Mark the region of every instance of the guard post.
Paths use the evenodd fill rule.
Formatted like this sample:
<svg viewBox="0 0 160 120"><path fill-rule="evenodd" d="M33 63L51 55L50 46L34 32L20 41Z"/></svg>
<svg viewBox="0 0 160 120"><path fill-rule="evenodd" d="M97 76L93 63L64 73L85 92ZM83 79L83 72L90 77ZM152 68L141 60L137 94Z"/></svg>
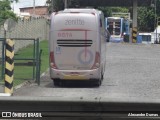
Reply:
<svg viewBox="0 0 160 120"><path fill-rule="evenodd" d="M138 11L137 13L138 0L133 0L133 20L132 24L133 22L132 29L132 43L136 43L137 41L137 19Z"/></svg>
<svg viewBox="0 0 160 120"><path fill-rule="evenodd" d="M11 39L6 39L6 44L4 45L6 45L5 49L6 47L5 54L5 85L4 92L10 94L14 93L13 92L13 79L14 65L14 41Z"/></svg>
<svg viewBox="0 0 160 120"><path fill-rule="evenodd" d="M132 32L132 43L136 43L137 41L137 27L133 27Z"/></svg>

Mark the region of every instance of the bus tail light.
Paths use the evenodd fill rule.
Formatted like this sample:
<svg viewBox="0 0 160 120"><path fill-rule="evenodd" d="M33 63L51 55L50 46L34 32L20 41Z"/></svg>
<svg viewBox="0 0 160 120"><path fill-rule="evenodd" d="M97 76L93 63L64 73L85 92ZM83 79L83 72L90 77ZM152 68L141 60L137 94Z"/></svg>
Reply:
<svg viewBox="0 0 160 120"><path fill-rule="evenodd" d="M52 68L57 69L57 67L55 63L54 54L54 52L50 52L50 65Z"/></svg>
<svg viewBox="0 0 160 120"><path fill-rule="evenodd" d="M96 69L100 67L100 56L99 52L96 52L95 59L94 63L91 69Z"/></svg>

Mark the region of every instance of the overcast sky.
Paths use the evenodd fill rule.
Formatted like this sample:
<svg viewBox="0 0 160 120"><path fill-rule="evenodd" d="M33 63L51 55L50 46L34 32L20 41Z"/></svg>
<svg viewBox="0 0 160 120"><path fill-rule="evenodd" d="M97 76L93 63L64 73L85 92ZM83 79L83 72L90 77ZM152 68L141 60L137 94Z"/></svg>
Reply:
<svg viewBox="0 0 160 120"><path fill-rule="evenodd" d="M11 5L12 7L13 9L14 7L14 12L17 12L15 13L19 12L19 8L28 7L32 7L33 6L33 2L34 0L19 0L19 2L17 3L15 3ZM35 0L35 4L37 6L41 6L45 5L46 1L47 0Z"/></svg>

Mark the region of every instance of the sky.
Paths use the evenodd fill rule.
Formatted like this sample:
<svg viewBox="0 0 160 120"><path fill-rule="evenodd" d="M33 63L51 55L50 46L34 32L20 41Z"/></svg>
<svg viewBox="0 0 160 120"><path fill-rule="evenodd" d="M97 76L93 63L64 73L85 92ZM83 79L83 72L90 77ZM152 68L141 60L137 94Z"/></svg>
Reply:
<svg viewBox="0 0 160 120"><path fill-rule="evenodd" d="M17 3L14 2L11 6L14 11L15 13L19 13L19 8L28 7L32 7L33 6L33 2L34 0L19 0L19 2ZM45 5L46 1L47 0L35 0L35 7L36 6L41 6ZM15 9L13 9L13 8L14 8Z"/></svg>

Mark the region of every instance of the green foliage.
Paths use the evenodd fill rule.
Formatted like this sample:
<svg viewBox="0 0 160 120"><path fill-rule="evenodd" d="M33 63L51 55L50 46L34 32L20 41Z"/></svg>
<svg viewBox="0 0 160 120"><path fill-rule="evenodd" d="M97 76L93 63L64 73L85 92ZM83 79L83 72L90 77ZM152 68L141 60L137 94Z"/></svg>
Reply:
<svg viewBox="0 0 160 120"><path fill-rule="evenodd" d="M144 6L146 7L139 7L138 10L138 29L141 31L152 31L154 30L155 22L155 13L154 8L148 7ZM122 7L101 7L93 6L96 8L102 10L106 18L107 17L108 17L112 15L112 12L119 12L126 13L130 12L132 16L132 8ZM90 3L87 2L89 1L81 0L68 0L68 5L73 8L78 6L83 7L81 6L82 2L84 6L85 3L86 6L90 4ZM63 2L65 1L61 0L52 0L54 1L53 8L54 6L54 11L62 10L64 7L63 8L64 3ZM160 17L160 0L156 0L157 2L157 6L156 6L157 8L156 13L157 11L157 16ZM93 3L95 5L97 5L99 1L94 0ZM51 0L46 0L50 3L48 4L51 4Z"/></svg>
<svg viewBox="0 0 160 120"><path fill-rule="evenodd" d="M33 72L33 66L29 66L23 65L19 66L15 64L18 63L23 63L34 62L31 60L32 61L26 60L16 60L16 58L33 58L33 45L30 45L28 46L24 48L23 48L17 52L15 56L15 60L14 63L15 61L14 74L14 86L18 85L26 81L27 80L32 80ZM48 41L46 40L44 40L40 42L40 49L42 49L41 62L41 74L47 70L49 66L49 58L48 45Z"/></svg>
<svg viewBox="0 0 160 120"><path fill-rule="evenodd" d="M78 0L69 0L68 4L69 8L74 8L79 7L80 3L80 1Z"/></svg>
<svg viewBox="0 0 160 120"><path fill-rule="evenodd" d="M128 13L129 12L128 8L124 7L110 7L111 11L113 12L117 12Z"/></svg>
<svg viewBox="0 0 160 120"><path fill-rule="evenodd" d="M50 15L52 11L52 9L51 0L47 0L46 3L48 7L48 11Z"/></svg>
<svg viewBox="0 0 160 120"><path fill-rule="evenodd" d="M46 3L48 6L48 10L51 15L52 11L55 12L61 10L65 9L64 8L64 4L63 0L52 0L54 1L51 0L47 0Z"/></svg>
<svg viewBox="0 0 160 120"><path fill-rule="evenodd" d="M63 10L64 9L64 5L63 0L54 0L54 4L52 5L55 7L53 7L55 11Z"/></svg>
<svg viewBox="0 0 160 120"><path fill-rule="evenodd" d="M149 31L147 32L152 31L154 30L155 17L155 14L153 9L149 7L139 7L138 10L138 15L137 22L138 20L137 24L138 22L138 27L139 31Z"/></svg>
<svg viewBox="0 0 160 120"><path fill-rule="evenodd" d="M108 17L112 15L112 10L108 7L98 7L99 10L103 11L105 17Z"/></svg>
<svg viewBox="0 0 160 120"><path fill-rule="evenodd" d="M156 6L157 8L156 13L157 11L157 16L160 17L160 0L157 0L157 6Z"/></svg>
<svg viewBox="0 0 160 120"><path fill-rule="evenodd" d="M99 10L103 11L105 17L109 17L112 16L112 12L117 12L128 13L129 9L128 11L128 8L122 7L98 7Z"/></svg>
<svg viewBox="0 0 160 120"><path fill-rule="evenodd" d="M16 3L20 0L9 0L10 2L14 2L15 1Z"/></svg>
<svg viewBox="0 0 160 120"><path fill-rule="evenodd" d="M11 11L11 6L10 8L11 1L9 0L1 0L0 3L0 25L2 25L5 21L6 20L9 18L14 19L12 20L17 20L17 18L15 14Z"/></svg>

